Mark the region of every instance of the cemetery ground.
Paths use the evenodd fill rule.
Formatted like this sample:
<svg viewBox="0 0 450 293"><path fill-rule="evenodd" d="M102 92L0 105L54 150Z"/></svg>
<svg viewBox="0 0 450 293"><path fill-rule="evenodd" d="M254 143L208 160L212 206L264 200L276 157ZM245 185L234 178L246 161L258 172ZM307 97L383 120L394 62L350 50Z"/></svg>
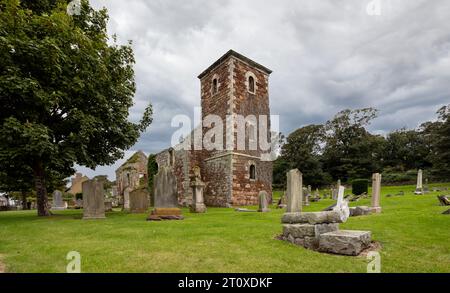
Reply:
<svg viewBox="0 0 450 293"><path fill-rule="evenodd" d="M366 273L368 260L363 256L354 257L325 254L306 249L274 238L281 233L282 226L280 221L283 211L272 206L271 213L246 213L224 208L208 208L207 214L191 214L188 209L183 209L185 221L146 222L147 214L127 214L118 210L108 213L106 220L81 220L82 210L57 211L51 218L38 218L35 211L0 212L0 269L4 264L6 272L65 272L67 263L66 256L69 251L78 251L81 255L81 268L82 272L249 272L302 272L307 273L330 272L351 272ZM418 196L412 194L415 186L382 187L382 213L350 218L345 224L341 224L341 229L364 230L372 231L372 238L381 244L381 272L450 272L450 216L440 214L449 207L439 206L436 196L442 193L436 192ZM334 202L329 199L304 207L304 211L320 211ZM350 203L351 206L370 205L370 198ZM405 196L386 197L387 193L394 195L404 190ZM279 197L280 192L274 192L275 198ZM443 186L450 187L450 184L429 186Z"/></svg>

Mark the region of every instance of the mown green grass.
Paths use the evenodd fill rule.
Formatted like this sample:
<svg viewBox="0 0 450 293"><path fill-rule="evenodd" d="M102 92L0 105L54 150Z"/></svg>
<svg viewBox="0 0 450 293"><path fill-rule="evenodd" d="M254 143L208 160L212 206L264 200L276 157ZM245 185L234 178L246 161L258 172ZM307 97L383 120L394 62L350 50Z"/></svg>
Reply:
<svg viewBox="0 0 450 293"><path fill-rule="evenodd" d="M67 263L66 256L69 251L78 251L81 255L82 272L362 272L366 272L367 260L363 257L348 257L318 253L274 239L281 231L280 219L283 211L274 209L269 213L238 213L232 209L209 208L207 214L192 214L184 208L185 221L146 222L146 214L128 214L117 211L108 214L105 220L81 220L81 211L72 210L57 212L51 218L38 218L35 211L0 212L0 255L7 272L65 272ZM435 193L419 196L413 195L414 186L384 187L382 200L383 214L350 218L347 223L341 225L341 229L372 230L373 239L382 244L381 256L382 272L450 272L450 216L441 214L446 208L438 205ZM333 200L324 200L306 207L304 211L318 211L331 204ZM403 189L407 195L385 198L386 193L395 194ZM370 199L365 199L350 205L370 205Z"/></svg>

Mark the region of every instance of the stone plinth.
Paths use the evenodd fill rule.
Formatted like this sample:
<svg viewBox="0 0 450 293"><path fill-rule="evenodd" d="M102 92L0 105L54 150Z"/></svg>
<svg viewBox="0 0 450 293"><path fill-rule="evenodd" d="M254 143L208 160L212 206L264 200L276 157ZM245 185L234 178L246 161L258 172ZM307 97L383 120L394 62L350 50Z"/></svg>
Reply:
<svg viewBox="0 0 450 293"><path fill-rule="evenodd" d="M99 181L95 180L89 180L82 183L83 197L83 219L104 219L105 217L104 192L103 181Z"/></svg>
<svg viewBox="0 0 450 293"><path fill-rule="evenodd" d="M319 246L318 250L322 252L345 255L350 255L355 256L360 254L364 249L368 248L371 242L371 232L367 231L359 231L340 230L321 234L319 237Z"/></svg>
<svg viewBox="0 0 450 293"><path fill-rule="evenodd" d="M203 196L204 189L206 185L201 179L200 168L198 167L194 167L193 170L194 175L191 178L190 187L192 188L193 194L193 201L190 207L190 211L193 213L205 213L207 209L206 210L206 206L204 202L204 194Z"/></svg>
<svg viewBox="0 0 450 293"><path fill-rule="evenodd" d="M316 212L294 213L285 213L282 218L282 223L289 224L300 224L304 223L313 224L336 223L343 223L342 218L339 212L335 211L323 211L321 212Z"/></svg>

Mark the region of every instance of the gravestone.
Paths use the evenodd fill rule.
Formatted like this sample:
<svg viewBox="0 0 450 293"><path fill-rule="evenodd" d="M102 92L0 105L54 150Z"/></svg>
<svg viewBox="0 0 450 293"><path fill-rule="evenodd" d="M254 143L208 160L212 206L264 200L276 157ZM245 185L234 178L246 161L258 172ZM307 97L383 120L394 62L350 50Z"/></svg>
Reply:
<svg viewBox="0 0 450 293"><path fill-rule="evenodd" d="M419 195L423 194L423 172L420 168L418 171L417 177L417 181L416 190L414 193L417 195Z"/></svg>
<svg viewBox="0 0 450 293"><path fill-rule="evenodd" d="M76 200L75 209L79 209L83 208L83 201L82 199L78 199Z"/></svg>
<svg viewBox="0 0 450 293"><path fill-rule="evenodd" d="M287 207L286 200L286 193L284 193L280 198L277 203L277 209L282 209Z"/></svg>
<svg viewBox="0 0 450 293"><path fill-rule="evenodd" d="M112 209L112 202L110 201L105 201L105 212L110 212L114 211Z"/></svg>
<svg viewBox="0 0 450 293"><path fill-rule="evenodd" d="M303 190L303 205L305 206L309 206L310 204L310 199L312 195L311 186L312 185L308 185L308 187L307 188Z"/></svg>
<svg viewBox="0 0 450 293"><path fill-rule="evenodd" d="M83 203L83 219L104 219L105 217L104 191L104 186L103 181L98 181L95 179L91 180L88 180L82 183Z"/></svg>
<svg viewBox="0 0 450 293"><path fill-rule="evenodd" d="M287 203L286 212L291 213L302 212L302 173L298 169L294 169L287 172L287 192L286 190Z"/></svg>
<svg viewBox="0 0 450 293"><path fill-rule="evenodd" d="M425 181L425 185L423 187L423 192L424 194L428 194L430 191L428 185L429 181L428 183L428 178L426 178Z"/></svg>
<svg viewBox="0 0 450 293"><path fill-rule="evenodd" d="M149 205L149 194L146 188L140 188L132 191L129 195L129 201L130 209L129 209L131 213L145 213L148 211Z"/></svg>
<svg viewBox="0 0 450 293"><path fill-rule="evenodd" d="M154 197L154 208L147 220L151 221L170 220L182 220L183 218L180 207L178 209L178 202L177 183L176 178L172 171L172 168L168 166L163 166L159 168L158 173L154 177L154 189L153 193Z"/></svg>
<svg viewBox="0 0 450 293"><path fill-rule="evenodd" d="M62 196L62 192L58 190L55 190L53 193L53 198L51 210L64 210L66 209Z"/></svg>
<svg viewBox="0 0 450 293"><path fill-rule="evenodd" d="M341 216L341 218L342 222L346 222L350 215L350 209L349 211L348 201L344 199L345 188L344 186L340 186L339 188L336 206L332 210L338 212Z"/></svg>
<svg viewBox="0 0 450 293"><path fill-rule="evenodd" d="M130 196L131 188L127 187L124 191L123 202L123 210L126 211L130 210Z"/></svg>
<svg viewBox="0 0 450 293"><path fill-rule="evenodd" d="M320 201L321 198L320 197L319 189L317 187L316 189L313 196L312 196L310 201L312 202L316 202Z"/></svg>
<svg viewBox="0 0 450 293"><path fill-rule="evenodd" d="M336 187L332 189L332 198L333 200L337 200L338 192L339 194L339 189L341 185L341 180L339 179L336 184Z"/></svg>
<svg viewBox="0 0 450 293"><path fill-rule="evenodd" d="M268 195L266 191L260 191L259 194L258 198L259 200L259 207L258 212L270 212L270 210L268 207Z"/></svg>
<svg viewBox="0 0 450 293"><path fill-rule="evenodd" d="M372 199L371 203L372 207L371 208L373 213L380 213L381 211L380 201L381 195L381 179L382 177L380 173L374 173L372 176Z"/></svg>
<svg viewBox="0 0 450 293"><path fill-rule="evenodd" d="M191 176L190 187L192 188L193 194L193 201L190 210L193 213L205 213L207 209L204 203L204 199L203 192L206 185L205 184L201 179L201 171L200 167L197 166L193 168L193 176Z"/></svg>

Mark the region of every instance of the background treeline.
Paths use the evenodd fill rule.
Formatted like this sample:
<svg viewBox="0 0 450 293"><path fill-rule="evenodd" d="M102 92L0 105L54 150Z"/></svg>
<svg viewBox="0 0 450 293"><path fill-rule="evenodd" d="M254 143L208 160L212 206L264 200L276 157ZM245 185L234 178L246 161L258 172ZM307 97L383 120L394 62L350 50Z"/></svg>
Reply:
<svg viewBox="0 0 450 293"><path fill-rule="evenodd" d="M370 179L372 173L379 172L383 174L383 184L414 183L416 178L417 169L422 168L425 173L425 178L435 181L450 181L450 105L437 110L437 121L429 121L422 124L416 129L401 129L393 131L384 136L370 133L367 128L371 121L377 117L378 110L371 108L352 110L344 110L322 125L307 125L296 130L287 137L282 139L281 156L274 162L273 177L273 184L275 189L281 189L285 187L286 171L293 168L298 168L303 174L304 184L316 187L330 185L339 178L344 183L350 183L353 179L364 178Z"/></svg>

